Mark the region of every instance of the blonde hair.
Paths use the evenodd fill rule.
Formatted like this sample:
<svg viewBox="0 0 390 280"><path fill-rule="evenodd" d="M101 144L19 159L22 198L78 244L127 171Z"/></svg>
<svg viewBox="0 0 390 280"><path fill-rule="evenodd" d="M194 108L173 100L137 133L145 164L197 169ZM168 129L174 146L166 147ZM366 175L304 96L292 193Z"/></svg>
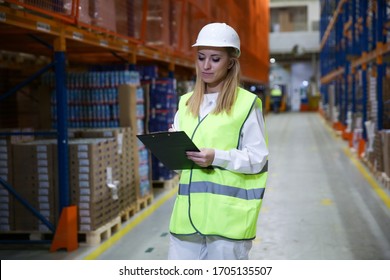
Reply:
<svg viewBox="0 0 390 280"><path fill-rule="evenodd" d="M229 47L226 48L229 57L233 62L232 67L228 71L226 76L224 80L221 92L219 92L216 106L212 113L217 114L224 112L229 114L237 96L237 90L239 86L240 78L240 66L238 58L236 49ZM206 84L202 81L198 67L196 67L196 80L192 96L188 100L186 104L188 107L188 111L196 118L199 114L200 106L203 100L203 97L206 92Z"/></svg>

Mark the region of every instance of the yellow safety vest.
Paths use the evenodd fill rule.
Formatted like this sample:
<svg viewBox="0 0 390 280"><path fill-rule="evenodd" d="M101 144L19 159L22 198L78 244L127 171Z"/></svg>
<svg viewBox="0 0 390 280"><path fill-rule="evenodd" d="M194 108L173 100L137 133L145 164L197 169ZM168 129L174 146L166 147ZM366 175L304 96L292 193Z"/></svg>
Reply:
<svg viewBox="0 0 390 280"><path fill-rule="evenodd" d="M180 179L179 188L170 222L170 230L171 234L184 235L198 233L205 235L219 236L236 240L247 240L254 239L256 235L256 225L265 189L268 171L267 172L268 163L259 174L245 174L233 172L217 167L212 167L199 169L183 170ZM237 99L230 114L222 113L216 115L211 113L201 120L187 113L186 102L192 93L188 93L182 96L179 103L179 118L180 126L199 148L213 148L221 150L227 150L238 148L241 130L253 107L262 108L261 101L257 96L239 87Z"/></svg>
<svg viewBox="0 0 390 280"><path fill-rule="evenodd" d="M276 97L282 96L282 91L279 89L272 89L271 92L271 96Z"/></svg>

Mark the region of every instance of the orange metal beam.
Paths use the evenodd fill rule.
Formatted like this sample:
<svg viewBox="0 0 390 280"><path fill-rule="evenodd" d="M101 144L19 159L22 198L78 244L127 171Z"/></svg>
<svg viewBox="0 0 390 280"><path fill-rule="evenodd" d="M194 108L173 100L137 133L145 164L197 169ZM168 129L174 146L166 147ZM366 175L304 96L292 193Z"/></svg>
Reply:
<svg viewBox="0 0 390 280"><path fill-rule="evenodd" d="M345 69L342 67L324 76L320 79L321 84L326 84L330 82L344 74Z"/></svg>
<svg viewBox="0 0 390 280"><path fill-rule="evenodd" d="M140 39L142 43L146 42L146 32L147 24L148 6L148 0L144 0L143 2L142 11L141 32L140 30Z"/></svg>
<svg viewBox="0 0 390 280"><path fill-rule="evenodd" d="M325 44L329 37L331 30L333 29L338 17L338 16L341 12L343 5L349 0L340 0L337 7L327 28L322 39L321 38L320 49L322 49L323 48Z"/></svg>
<svg viewBox="0 0 390 280"><path fill-rule="evenodd" d="M184 25L185 20L187 17L186 18L187 5L187 1L181 1L182 3L181 10L180 21L179 30L178 45L178 49L183 49L183 45Z"/></svg>
<svg viewBox="0 0 390 280"><path fill-rule="evenodd" d="M390 42L387 43L377 42L377 48L371 52L365 53L359 58L351 62L352 69L368 63L374 60L379 60L379 62L381 62L382 56L390 52Z"/></svg>

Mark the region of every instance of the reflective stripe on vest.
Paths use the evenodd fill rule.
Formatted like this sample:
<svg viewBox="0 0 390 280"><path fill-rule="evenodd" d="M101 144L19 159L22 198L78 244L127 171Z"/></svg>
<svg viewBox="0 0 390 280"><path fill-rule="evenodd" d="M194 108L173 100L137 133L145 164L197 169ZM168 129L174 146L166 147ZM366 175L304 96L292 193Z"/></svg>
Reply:
<svg viewBox="0 0 390 280"><path fill-rule="evenodd" d="M191 193L209 193L228 196L246 200L262 199L264 194L265 189L263 188L251 189L247 190L239 188L228 186L221 185L210 182L191 182ZM179 195L189 195L189 191L190 184L180 184Z"/></svg>

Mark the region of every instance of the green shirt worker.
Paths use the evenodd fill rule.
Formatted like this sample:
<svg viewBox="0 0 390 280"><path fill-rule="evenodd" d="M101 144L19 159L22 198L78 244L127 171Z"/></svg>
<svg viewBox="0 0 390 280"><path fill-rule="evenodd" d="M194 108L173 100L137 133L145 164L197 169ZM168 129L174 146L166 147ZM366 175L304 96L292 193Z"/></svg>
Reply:
<svg viewBox="0 0 390 280"><path fill-rule="evenodd" d="M170 239L168 259L175 260L225 260L248 259L253 240L256 236L257 222L267 180L268 154L268 145L261 101L256 95L240 87L240 66L239 62L240 50L240 40L236 30L224 23L210 23L202 28L193 47L197 48L196 69L196 80L194 90L181 96L172 129L185 131L201 152L187 152L187 157L200 167L181 171L179 187L169 225Z"/></svg>

